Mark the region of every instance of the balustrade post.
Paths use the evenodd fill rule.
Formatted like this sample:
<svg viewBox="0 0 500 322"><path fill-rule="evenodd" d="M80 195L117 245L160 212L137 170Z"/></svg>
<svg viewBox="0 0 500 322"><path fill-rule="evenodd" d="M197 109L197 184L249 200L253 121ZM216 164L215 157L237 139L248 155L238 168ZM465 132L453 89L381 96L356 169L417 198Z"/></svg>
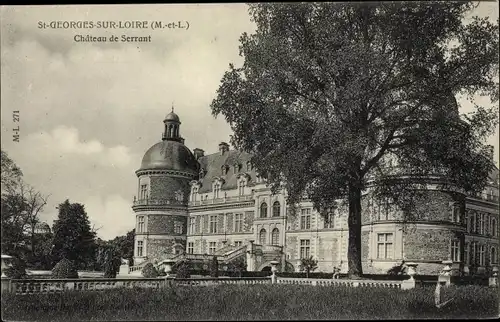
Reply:
<svg viewBox="0 0 500 322"><path fill-rule="evenodd" d="M445 266L442 270L438 278L438 282L441 283L445 283L445 286L449 286L451 283L451 266L453 262L451 260L447 260L442 262Z"/></svg>
<svg viewBox="0 0 500 322"><path fill-rule="evenodd" d="M408 275L411 277L407 280L403 280L402 284L401 285L401 289L411 289L415 288L416 284L414 277L416 274L416 267L419 265L415 263L407 263L406 265L408 268Z"/></svg>
<svg viewBox="0 0 500 322"><path fill-rule="evenodd" d="M271 269L272 274L271 278L272 284L276 284L277 282L277 278L276 273L277 269L278 271L277 266L279 263L279 262L275 260L274 260L270 262L272 266Z"/></svg>

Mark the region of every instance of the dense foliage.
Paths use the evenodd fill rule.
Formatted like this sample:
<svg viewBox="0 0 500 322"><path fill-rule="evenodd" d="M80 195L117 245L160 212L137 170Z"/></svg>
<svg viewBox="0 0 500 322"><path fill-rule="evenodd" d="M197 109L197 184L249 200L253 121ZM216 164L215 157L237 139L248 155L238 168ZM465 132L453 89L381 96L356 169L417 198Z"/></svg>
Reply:
<svg viewBox="0 0 500 322"><path fill-rule="evenodd" d="M46 269L51 266L50 259L51 238L50 233L46 234L39 234L36 229L40 221L39 215L47 203L47 197L24 182L22 171L8 155L3 149L1 152L1 248L2 254L7 254L18 258L25 262L29 267L36 268Z"/></svg>
<svg viewBox="0 0 500 322"><path fill-rule="evenodd" d="M58 206L59 213L58 218L54 223L53 230L53 246L52 253L55 259L64 258L74 261L77 266L84 268L88 263L92 261L95 255L96 246L95 241L95 233L91 228L88 216L83 205L78 203L71 203L67 200Z"/></svg>
<svg viewBox="0 0 500 322"><path fill-rule="evenodd" d="M78 274L77 267L74 261L66 258L64 258L61 260L56 264L52 270L52 278L58 279L71 278L78 278Z"/></svg>
<svg viewBox="0 0 500 322"><path fill-rule="evenodd" d="M210 263L210 276L213 277L218 277L219 275L219 270L218 261L216 256L213 256L213 257Z"/></svg>
<svg viewBox="0 0 500 322"><path fill-rule="evenodd" d="M190 265L188 261L181 261L183 262L179 263L176 269L176 278L189 278L190 276Z"/></svg>
<svg viewBox="0 0 500 322"><path fill-rule="evenodd" d="M267 179L274 191L285 188L293 217L295 207L305 195L312 200L315 207L325 217L339 207L338 201L344 201L349 214L348 266L351 277L362 274L361 257L361 195L371 182L376 182L373 193L375 199L387 198L402 209L403 215L409 215L415 203L412 196L427 185L420 178L437 173L441 176L443 188L457 188L466 193L476 193L483 188L494 165L483 140L491 134L497 123L497 106L479 106L469 115L460 115L456 96L487 95L495 103L498 99L498 25L487 19L474 18L465 24L464 18L474 6L471 2L426 2L316 3L259 3L250 5L250 15L258 27L253 35L245 33L240 38L240 55L245 58L242 67L231 66L225 74L211 107L215 116L222 114L229 123L234 133L231 140L235 147L254 154L252 161L260 174ZM411 176L404 180L394 174Z"/></svg>
<svg viewBox="0 0 500 322"><path fill-rule="evenodd" d="M158 277L159 273L155 267L152 263L147 263L142 270L142 276L146 277L147 278L153 278Z"/></svg>
<svg viewBox="0 0 500 322"><path fill-rule="evenodd" d="M477 319L498 317L499 295L497 289L475 286L450 288L447 295L456 297L448 306L442 309L437 309L434 304L434 288L418 288L408 291L386 288L368 288L320 287L289 285L221 285L214 287L175 287L167 292L163 289L119 289L102 292L70 292L63 294L38 294L18 296L10 294L2 294L2 317L6 320L68 321L111 320L129 321L156 320L184 321L189 320L211 320L226 321L238 319L251 320L351 320L364 319L368 320L421 319Z"/></svg>
<svg viewBox="0 0 500 322"><path fill-rule="evenodd" d="M309 277L309 273L313 271L318 268L318 261L316 260L311 256L308 258L303 258L300 260L300 264L299 266L300 270L305 272L307 278Z"/></svg>
<svg viewBox="0 0 500 322"><path fill-rule="evenodd" d="M4 272L7 277L14 279L21 279L26 277L27 276L26 267L26 263L21 259L14 257L11 261L11 266L7 268Z"/></svg>

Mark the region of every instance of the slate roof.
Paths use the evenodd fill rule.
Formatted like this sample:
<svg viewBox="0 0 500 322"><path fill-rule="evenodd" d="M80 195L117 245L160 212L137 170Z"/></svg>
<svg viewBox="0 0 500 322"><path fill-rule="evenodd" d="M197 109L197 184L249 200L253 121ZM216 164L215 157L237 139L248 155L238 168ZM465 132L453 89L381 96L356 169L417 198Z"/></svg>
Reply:
<svg viewBox="0 0 500 322"><path fill-rule="evenodd" d="M201 180L201 186L198 193L206 193L212 191L212 184L215 178L219 177L223 178L225 182L220 189L225 190L229 190L237 188L237 175L245 173L251 177L247 185L250 185L256 181L256 173L252 166L251 170L247 170L247 164L251 159L252 155L248 153L237 150L230 150L223 153L219 152L201 157L197 160L200 164L200 169L205 169L205 174ZM222 175L222 166L229 166L227 173L228 174ZM235 172L234 166L237 164L240 166L240 170Z"/></svg>

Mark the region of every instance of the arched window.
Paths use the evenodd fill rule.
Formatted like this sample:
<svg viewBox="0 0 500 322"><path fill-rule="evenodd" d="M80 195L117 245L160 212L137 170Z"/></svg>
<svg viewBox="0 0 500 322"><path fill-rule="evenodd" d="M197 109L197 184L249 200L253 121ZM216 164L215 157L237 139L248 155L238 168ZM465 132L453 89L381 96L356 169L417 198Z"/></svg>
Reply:
<svg viewBox="0 0 500 322"><path fill-rule="evenodd" d="M260 207L260 218L266 218L267 216L267 203L263 202Z"/></svg>
<svg viewBox="0 0 500 322"><path fill-rule="evenodd" d="M491 247L491 249L490 260L491 264L496 264L498 263L497 258L497 252L495 247Z"/></svg>
<svg viewBox="0 0 500 322"><path fill-rule="evenodd" d="M265 229L261 229L259 233L259 243L262 245L266 244L266 231Z"/></svg>
<svg viewBox="0 0 500 322"><path fill-rule="evenodd" d="M248 161L246 165L246 171L251 171L252 170L252 166L250 161Z"/></svg>
<svg viewBox="0 0 500 322"><path fill-rule="evenodd" d="M280 215L280 205L279 201L275 201L273 204L272 215L274 217L279 217Z"/></svg>
<svg viewBox="0 0 500 322"><path fill-rule="evenodd" d="M279 230L276 228L275 227L272 231L272 245L279 245Z"/></svg>

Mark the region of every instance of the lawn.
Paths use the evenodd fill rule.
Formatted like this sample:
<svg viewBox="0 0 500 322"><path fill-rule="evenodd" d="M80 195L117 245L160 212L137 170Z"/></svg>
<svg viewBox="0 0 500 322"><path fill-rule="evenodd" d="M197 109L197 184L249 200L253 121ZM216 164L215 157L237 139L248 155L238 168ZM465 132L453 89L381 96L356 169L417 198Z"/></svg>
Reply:
<svg viewBox="0 0 500 322"><path fill-rule="evenodd" d="M448 306L438 310L434 305L434 288L429 287L406 290L375 288L321 287L292 285L221 285L206 287L176 287L161 289L118 289L101 292L71 292L56 294L30 295L17 296L10 294L2 294L2 319L7 320L67 321L90 320L253 320L364 319L461 318L489 318L498 316L499 295L497 289L478 286L451 287L445 292L456 299Z"/></svg>

